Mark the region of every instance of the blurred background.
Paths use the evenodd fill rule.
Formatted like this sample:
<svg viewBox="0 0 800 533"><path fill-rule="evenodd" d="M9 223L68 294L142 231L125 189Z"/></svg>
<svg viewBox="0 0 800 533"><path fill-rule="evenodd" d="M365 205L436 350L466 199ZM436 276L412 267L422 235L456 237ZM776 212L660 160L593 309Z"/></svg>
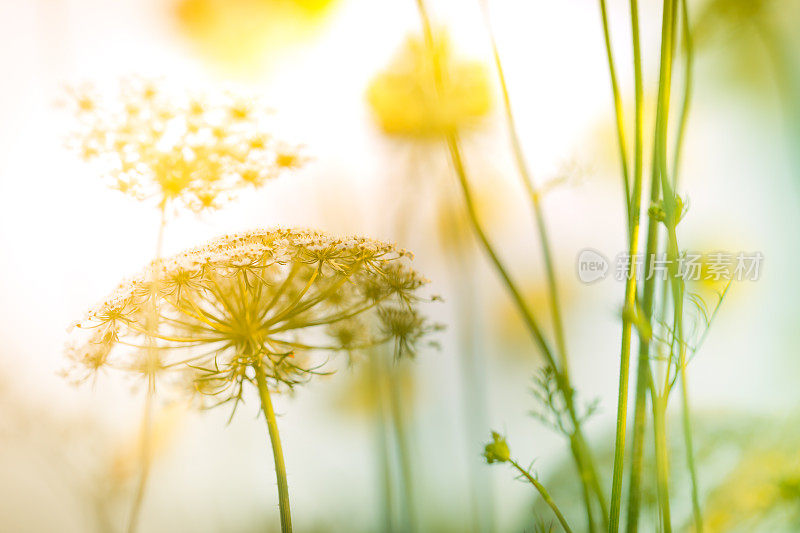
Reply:
<svg viewBox="0 0 800 533"><path fill-rule="evenodd" d="M271 108L280 134L303 145L310 163L208 215L178 214L169 223L164 252L176 252L222 234L260 226L299 226L395 241L415 252L415 263L445 302L429 306L432 318L447 325L438 344L392 369L403 430L385 428L368 369L334 362L337 372L277 400L297 531L381 531L393 519L397 472L408 466L415 521L420 531L531 531L536 519L535 494L504 467L488 468L479 454L491 428L507 435L515 455L557 486L569 469L563 439L534 420L530 380L542 361L466 226L459 192L441 141L413 120L414 106L395 99L383 74L408 67L403 55L421 26L414 2L355 0L0 0L0 280L0 529L7 531L123 531L132 495L143 394L139 385L113 374L76 388L60 377L67 327L126 276L135 273L152 258L159 211L107 188L93 170L64 145L74 117L58 105L67 84L108 83L129 75L161 78L176 86L232 88L260 96ZM735 283L704 346L690 367L705 504L717 530L795 530L798 508L770 487L769 471L791 472L800 483L794 419L800 406L797 313L800 209L800 45L796 32L800 3L795 0L711 0L690 2L696 42L695 94L682 164L682 191L690 205L680 238L690 250L761 252L765 256L759 281ZM545 195L576 386L583 401L599 400L599 411L587 425L592 444L610 460L616 405L622 283L611 279L585 286L575 276L578 251L591 247L612 258L625 250L624 208L598 2L588 0L564 2L489 0L525 154ZM156 457L142 513L141 531L278 531L277 497L271 456L256 402L249 402L228 425L226 409L197 412L178 405L162 406L156 418ZM431 0L436 25L449 36L450 53L468 66L464 149L483 219L534 306L546 316L544 272L530 214L511 158L485 24L477 1ZM627 1L608 2L625 106L632 113L632 73ZM655 92L660 12L649 4L641 8L646 85ZM758 493L729 494L733 487L762 487ZM688 517L688 499L679 495L678 512ZM574 487L564 482L563 493L567 503Z"/></svg>

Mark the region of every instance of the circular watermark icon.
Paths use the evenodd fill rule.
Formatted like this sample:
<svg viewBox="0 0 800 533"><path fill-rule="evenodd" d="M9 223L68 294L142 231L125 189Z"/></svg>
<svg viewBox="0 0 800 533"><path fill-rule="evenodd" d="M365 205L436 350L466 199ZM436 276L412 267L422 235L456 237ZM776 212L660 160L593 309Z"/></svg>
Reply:
<svg viewBox="0 0 800 533"><path fill-rule="evenodd" d="M591 284L603 279L608 275L610 265L608 259L601 253L591 248L587 248L580 251L577 257L577 261L576 265L578 278L582 283Z"/></svg>

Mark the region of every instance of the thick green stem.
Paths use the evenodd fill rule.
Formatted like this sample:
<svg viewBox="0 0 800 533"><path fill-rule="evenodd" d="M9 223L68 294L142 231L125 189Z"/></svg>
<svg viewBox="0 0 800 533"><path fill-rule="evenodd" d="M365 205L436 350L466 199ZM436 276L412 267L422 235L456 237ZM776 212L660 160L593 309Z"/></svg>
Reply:
<svg viewBox="0 0 800 533"><path fill-rule="evenodd" d="M623 471L625 448L630 358L632 331L632 318L636 304L636 285L637 275L635 259L638 251L643 162L642 157L643 97L642 69L639 34L638 0L631 0L630 4L633 40L635 87L635 144L634 181L630 204L629 249L628 256L631 260L631 270L626 284L620 359L620 372L612 489L611 514L608 532L617 533L619 526Z"/></svg>
<svg viewBox="0 0 800 533"><path fill-rule="evenodd" d="M662 523L662 531L665 533L672 533L669 494L669 460L666 435L666 415L667 393L665 391L662 397L653 400L653 410L657 476L658 496L660 512Z"/></svg>
<svg viewBox="0 0 800 533"><path fill-rule="evenodd" d="M267 424L273 454L279 498L279 507L282 533L291 533L292 529L287 476L275 412L272 403L270 393L263 368L259 365L255 367L257 384L263 411Z"/></svg>
<svg viewBox="0 0 800 533"><path fill-rule="evenodd" d="M651 203L657 202L661 193L667 217L667 226L673 228L677 220L675 209L676 202L669 181L666 162L666 142L671 80L674 20L676 0L664 0L662 18L662 34L658 99L653 156L653 163L651 189ZM649 386L653 391L653 411L657 412L658 399L653 386L649 358L650 339L641 338L639 356L639 374L637 380L636 402L634 418L634 431L627 531L636 531L638 527L640 496L641 469L642 465L646 394ZM658 230L660 222L652 216L649 221L647 249L645 256L646 278L642 300L643 315L649 323L651 318L655 285L655 276L651 269L651 260L658 249ZM665 492L661 503L662 517L669 514L669 493ZM675 250L676 242L671 238L670 248Z"/></svg>

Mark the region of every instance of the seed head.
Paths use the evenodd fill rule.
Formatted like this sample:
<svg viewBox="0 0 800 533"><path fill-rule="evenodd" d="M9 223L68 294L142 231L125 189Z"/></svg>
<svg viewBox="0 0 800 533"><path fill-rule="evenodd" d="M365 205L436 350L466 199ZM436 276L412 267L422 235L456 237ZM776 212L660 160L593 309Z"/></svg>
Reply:
<svg viewBox="0 0 800 533"><path fill-rule="evenodd" d="M69 92L78 121L78 126L69 143L83 159L97 165L111 187L138 199L154 199L161 205L177 203L197 212L219 208L232 198L239 189L246 187L257 188L286 171L301 167L305 160L297 148L275 139L266 131L267 111L255 102L234 96L173 95L149 79L124 82L115 98L101 99L93 87L74 89Z"/></svg>

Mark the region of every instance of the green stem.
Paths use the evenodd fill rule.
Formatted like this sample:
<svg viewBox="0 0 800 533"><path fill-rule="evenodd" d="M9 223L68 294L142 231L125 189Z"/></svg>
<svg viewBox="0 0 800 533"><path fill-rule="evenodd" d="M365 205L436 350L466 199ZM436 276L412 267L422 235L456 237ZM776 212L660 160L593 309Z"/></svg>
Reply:
<svg viewBox="0 0 800 533"><path fill-rule="evenodd" d="M662 522L662 531L665 533L671 533L671 518L669 496L669 461L666 437L666 413L667 393L665 391L662 397L654 398L653 403L654 431L656 455L656 463L658 494L660 511Z"/></svg>
<svg viewBox="0 0 800 533"><path fill-rule="evenodd" d="M695 527L694 531L697 533L702 533L703 529L703 523L699 497L698 480L693 447L692 434L691 411L689 401L687 379L685 369L686 365L685 354L685 349L681 348L680 374L682 401L682 421L685 445L687 457L687 465L690 474L692 489L692 504L693 516Z"/></svg>
<svg viewBox="0 0 800 533"><path fill-rule="evenodd" d="M681 13L684 56L684 79L683 98L675 146L673 165L673 188L677 188L682 144L692 93L693 71L693 46L687 0L681 0ZM688 394L688 386L686 374L686 355L685 345L682 341L679 346L680 353L679 366L681 385L682 407L682 421L687 460L687 466L690 472L692 507L695 530L698 533L703 533L703 524L699 496L698 479L695 462L691 430L691 413ZM676 297L676 304L682 305L682 293L679 301ZM679 335L679 342L682 338L682 326Z"/></svg>
<svg viewBox="0 0 800 533"><path fill-rule="evenodd" d="M606 0L599 0L600 6L605 46L612 88L615 112L617 135L626 201L626 213L629 224L630 222L632 202L628 163L627 146L624 124L624 116L612 48L609 27Z"/></svg>
<svg viewBox="0 0 800 533"><path fill-rule="evenodd" d="M677 188L678 179L683 142L690 106L692 96L693 78L693 44L688 11L687 0L681 0L682 29L684 56L684 77L683 96L677 129L673 159L673 187Z"/></svg>
<svg viewBox="0 0 800 533"><path fill-rule="evenodd" d="M516 166L534 213L544 262L549 294L549 301L553 316L553 321L556 343L560 356L561 372L568 377L568 358L562 316L559 303L558 288L556 280L549 235L541 202L541 196L535 185L530 171L524 156L513 113L508 89L501 60L497 46L495 36L489 20L487 1L482 2L484 12L484 18L491 44L495 66L500 84L504 110L509 137Z"/></svg>
<svg viewBox="0 0 800 533"><path fill-rule="evenodd" d="M573 424L574 436L580 443L576 450L580 457L576 457L576 463L581 471L581 479L583 483L589 482L591 490L595 493L604 516L607 516L605 500L598 479L597 473L593 466L588 446L580 428L580 420L575 409L573 398L573 390L567 378L559 370L554 358L553 353L543 335L538 323L488 238L478 218L460 150L457 134L451 132L446 138L451 157L465 201L468 217L473 230L512 298L536 344L540 347L549 366L556 370L557 384L566 404L568 413Z"/></svg>
<svg viewBox="0 0 800 533"><path fill-rule="evenodd" d="M667 213L667 226L673 228L677 220L675 209L676 202L669 181L666 165L666 142L673 47L674 14L676 0L663 0L662 34L657 113L656 120L651 189L651 203L658 202L659 194L663 194L664 208ZM641 470L642 466L646 395L649 386L653 388L649 357L650 339L641 338L640 343L635 413L627 531L636 531L638 527L640 496ZM651 217L648 224L648 235L645 259L646 274L642 300L642 309L645 319L650 322L652 313L655 276L650 270L651 259L658 249L658 231L660 222ZM668 519L669 496L668 492L663 494L663 499L661 503L662 515ZM653 398L654 417L657 410L657 396L654 391ZM670 250L677 249L674 239L670 238ZM663 420L659 422L663 430Z"/></svg>
<svg viewBox="0 0 800 533"><path fill-rule="evenodd" d="M525 469L520 466L517 462L512 459L508 460L537 490L547 504L553 511L564 530L568 533L572 531L565 518L548 492L542 484Z"/></svg>
<svg viewBox="0 0 800 533"><path fill-rule="evenodd" d="M611 514L609 528L609 532L616 533L619 528L627 417L628 392L632 330L632 317L636 303L636 281L637 277L635 260L638 250L643 163L642 156L643 98L642 68L639 33L638 0L631 0L630 5L633 41L635 88L635 151L633 191L630 204L629 253L631 260L631 272L626 284L620 359L620 374L612 488Z"/></svg>
<svg viewBox="0 0 800 533"><path fill-rule="evenodd" d="M464 198L470 223L481 244L510 294L534 340L543 353L547 362L556 372L558 386L563 397L573 426L573 436L580 444L577 448L582 457L575 459L582 472L581 478L583 482L588 479L600 505L604 520L607 520L606 503L590 451L581 430L581 421L574 406L573 391L569 379L565 350L561 350L563 365L557 365L553 352L545 339L537 321L492 245L478 219L461 154L457 131L450 131L444 135L452 163L457 174ZM434 48L432 24L423 0L417 0L417 5L422 23L425 41L433 62L434 82L438 95L443 93L443 81L441 69L436 56L433 52ZM541 218L538 225L546 240L546 231Z"/></svg>
<svg viewBox="0 0 800 533"><path fill-rule="evenodd" d="M255 368L257 384L263 411L267 424L273 454L279 498L279 507L282 533L291 533L292 529L287 476L277 422L265 374L262 366L258 364Z"/></svg>

